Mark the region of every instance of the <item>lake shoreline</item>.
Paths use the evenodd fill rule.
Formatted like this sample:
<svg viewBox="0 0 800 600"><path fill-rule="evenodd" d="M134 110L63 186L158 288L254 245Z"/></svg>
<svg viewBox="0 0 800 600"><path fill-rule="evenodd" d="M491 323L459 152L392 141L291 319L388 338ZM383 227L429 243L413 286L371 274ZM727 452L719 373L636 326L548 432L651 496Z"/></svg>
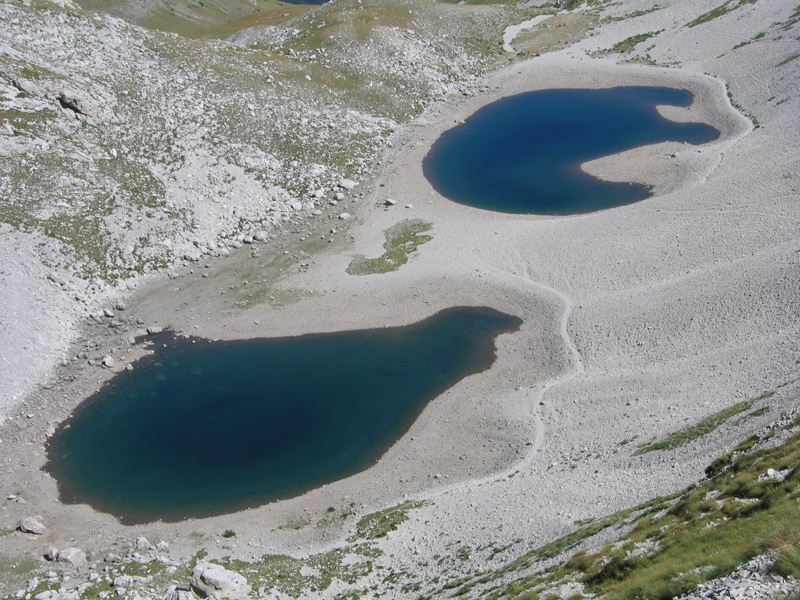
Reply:
<svg viewBox="0 0 800 600"><path fill-rule="evenodd" d="M297 302L240 308L227 301L228 292L258 282L260 264L248 249L142 287L131 296L125 318L211 339L268 337L408 324L451 306L488 306L523 319L521 331L497 338L497 363L479 377L468 377L431 403L408 433L369 470L298 497L237 513L207 519L126 527L84 505L59 505L54 481L41 472L45 424L61 418L111 374L106 370L70 371L75 380L46 391L29 404L37 416L14 430L4 427L0 460L8 469L8 488L25 487L30 512L39 513L55 533L50 542L102 549L118 537L168 539L174 556L192 554L209 539L228 529L238 532L233 546L208 546L209 556L256 560L267 553L303 556L338 545L353 532L357 517L412 499L425 502L382 548L403 566L440 553L448 540L464 539L475 545L523 535L532 546L571 530L576 519L603 515L678 489L702 476L709 447L724 448L738 439L734 429L667 459L657 453L636 457L624 440L653 438L788 380L796 357L779 352L794 329L779 315L792 314L787 305L765 300L756 272L769 274L789 243L770 215L754 217L745 229L737 212L718 210L722 200L744 201L733 173L746 162L734 151L753 126L731 107L721 81L684 70L617 65L610 61L557 53L514 65L477 83L472 97L457 96L435 107L393 136L373 192L360 200L350 221L332 224L347 231L279 284L280 289L302 291ZM604 87L621 85L680 86L696 95L693 106L662 111L668 118L709 122L722 132L719 141L699 148L663 143L584 165L588 173L655 185L654 197L632 205L574 217L507 215L460 206L437 195L421 174L421 161L438 135L479 108L503 96L552 87ZM354 255L379 256L387 228L409 217L432 223L433 240L421 246L400 270L384 274L348 277L345 270ZM353 515L335 528L314 527L330 508L353 510ZM124 358L129 363L146 350L138 343ZM785 200L777 198L774 213L785 210ZM294 521L310 524L296 529L285 527ZM704 235L713 235L713 245L702 244ZM119 341L106 327L107 342Z"/></svg>

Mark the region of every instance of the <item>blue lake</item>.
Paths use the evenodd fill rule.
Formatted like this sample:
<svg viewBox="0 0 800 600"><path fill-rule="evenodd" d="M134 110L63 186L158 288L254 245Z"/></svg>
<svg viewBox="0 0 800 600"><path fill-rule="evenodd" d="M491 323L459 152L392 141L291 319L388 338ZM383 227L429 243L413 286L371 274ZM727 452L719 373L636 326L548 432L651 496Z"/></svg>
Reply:
<svg viewBox="0 0 800 600"><path fill-rule="evenodd" d="M424 175L438 192L453 201L473 207L509 213L564 215L586 213L637 202L650 196L651 188L645 185L602 181L581 171L582 163L645 145L668 141L702 144L719 138L719 131L710 125L699 123L678 123L662 118L655 107L659 105L686 107L692 103L693 95L688 91L663 87L618 87L609 89L560 89L531 92L502 99L476 112L462 124L444 133L433 145L423 163Z"/></svg>
<svg viewBox="0 0 800 600"><path fill-rule="evenodd" d="M487 369L495 359L495 337L517 329L521 320L488 308L457 307L405 327L230 342L217 342L160 335L153 355L136 363L134 371L117 374L100 392L82 404L49 441L47 471L57 479L62 502L87 503L128 523L212 516L296 495L368 468L407 431L429 401L466 376Z"/></svg>

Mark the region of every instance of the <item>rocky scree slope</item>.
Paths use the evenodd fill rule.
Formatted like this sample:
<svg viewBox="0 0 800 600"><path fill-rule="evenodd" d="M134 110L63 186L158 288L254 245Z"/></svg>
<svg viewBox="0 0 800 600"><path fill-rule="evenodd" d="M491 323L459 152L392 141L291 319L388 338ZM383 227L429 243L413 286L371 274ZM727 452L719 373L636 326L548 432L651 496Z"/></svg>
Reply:
<svg viewBox="0 0 800 600"><path fill-rule="evenodd" d="M456 91L492 64L491 39L499 39L505 26L531 13L524 8L439 5L427 2L336 1L281 25L251 29L230 40L193 40L142 28L113 17L86 11L67 1L11 0L0 5L0 218L0 275L3 285L0 315L4 368L0 385L7 393L1 412L46 379L48 370L65 356L73 325L84 316L102 310L105 299L135 285L139 277L220 254L303 220L325 220L355 209L335 204L358 200L362 192L351 183L368 179L393 131L438 98ZM41 343L26 344L33 322Z"/></svg>

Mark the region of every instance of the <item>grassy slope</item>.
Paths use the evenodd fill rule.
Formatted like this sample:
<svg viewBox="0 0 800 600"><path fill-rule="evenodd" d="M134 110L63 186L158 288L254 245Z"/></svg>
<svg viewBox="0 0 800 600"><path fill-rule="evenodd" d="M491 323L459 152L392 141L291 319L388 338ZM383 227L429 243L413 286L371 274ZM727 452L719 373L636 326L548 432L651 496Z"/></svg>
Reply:
<svg viewBox="0 0 800 600"><path fill-rule="evenodd" d="M103 12L123 19L129 22L146 28L175 33L188 38L215 37L224 37L244 28L268 25L277 25L302 14L313 8L313 5L298 5L272 0L149 0L133 3L126 0L78 0L77 4L88 10Z"/></svg>

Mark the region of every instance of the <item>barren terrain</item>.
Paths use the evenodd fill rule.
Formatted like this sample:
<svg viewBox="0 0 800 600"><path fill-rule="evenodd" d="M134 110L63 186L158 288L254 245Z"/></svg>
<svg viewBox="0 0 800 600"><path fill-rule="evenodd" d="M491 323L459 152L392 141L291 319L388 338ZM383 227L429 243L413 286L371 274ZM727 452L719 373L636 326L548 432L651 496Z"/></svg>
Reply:
<svg viewBox="0 0 800 600"><path fill-rule="evenodd" d="M504 21L509 25L533 19L533 8L460 7L421 2L410 8L412 21L381 31L387 4L363 2L377 20L378 42L354 40L384 49L388 43L399 63L366 63L369 51L349 58L331 48L305 61L279 57L284 78L294 69L311 69L297 85L311 85L319 69L336 97L276 90L271 81L259 90L251 78L254 46L205 42L246 70L251 116L264 110L259 101L279 93L280 106L252 128L276 145L261 149L256 137L221 120L203 124L208 112L171 141L165 138L162 156L137 158L157 182L152 226L121 215L146 210L121 200L102 222L111 240L103 251L131 269L131 277L107 272L105 256L85 260L83 270L67 267L82 252L75 239L56 239L43 221L7 208L0 232L3 422L0 428L1 493L9 499L0 514L5 594L24 589L56 564L43 558L49 547L78 547L90 554L72 580L46 589L62 589L62 596L84 581L86 594L99 593L109 552L128 564L153 564L150 582L128 582L122 596L163 597L168 580L187 588L188 573L202 554L246 576L254 597L444 597L454 589L446 584L487 570L499 570L517 557L575 530L578 523L671 494L700 479L709 461L797 406L800 318L798 10L786 2L746 4L690 26L713 2L686 0L654 5L638 0L560 13L504 39ZM404 437L372 468L299 497L216 518L126 527L84 505L61 504L55 482L42 471L47 436L86 397L157 342L156 328L223 340L409 324L452 305L490 306L518 316L525 322L520 331L499 337L496 364L487 372L467 378L433 401ZM704 121L721 130L720 140L703 146L656 144L583 166L590 174L655 185L655 196L632 205L570 218L505 215L461 206L439 196L422 176L421 161L437 136L478 109L505 95L555 87L680 86L696 96L689 108L664 110L674 120ZM4 207L35 184L17 178L27 157L41 173L66 146L96 167L94 179L57 188L71 190L69 199L123 192L89 143L105 136L102 124L0 158ZM413 219L430 224L431 241L421 242L396 271L348 275L348 266L358 256L377 257L384 253L385 231ZM638 448L737 403L774 391L754 404L753 417L735 419L677 448L637 454ZM393 87L414 50L422 77L408 75L392 107L358 94L329 73L363 58L364 79ZM68 12L76 27L96 27L147 37L159 36L107 17ZM484 22L491 53L457 44L442 33L452 33L463 17L464 32ZM344 30L345 3L336 1L303 17ZM47 528L43 536L11 531L34 514ZM536 31L565 29L563 48L551 48ZM124 231L153 240L125 255ZM201 102L245 102L220 88ZM433 25L451 10L468 10L436 31ZM5 39L4 56L23 56L20 43ZM546 561L504 576L512 579L546 566ZM369 525L388 518L387 532L370 533ZM25 17L34 10L23 3L6 5ZM320 36L322 48L349 38ZM136 137L128 122L115 135ZM272 31L269 44L291 44ZM198 97L209 93L199 82L191 85ZM174 109L175 118L189 118L188 108Z"/></svg>

